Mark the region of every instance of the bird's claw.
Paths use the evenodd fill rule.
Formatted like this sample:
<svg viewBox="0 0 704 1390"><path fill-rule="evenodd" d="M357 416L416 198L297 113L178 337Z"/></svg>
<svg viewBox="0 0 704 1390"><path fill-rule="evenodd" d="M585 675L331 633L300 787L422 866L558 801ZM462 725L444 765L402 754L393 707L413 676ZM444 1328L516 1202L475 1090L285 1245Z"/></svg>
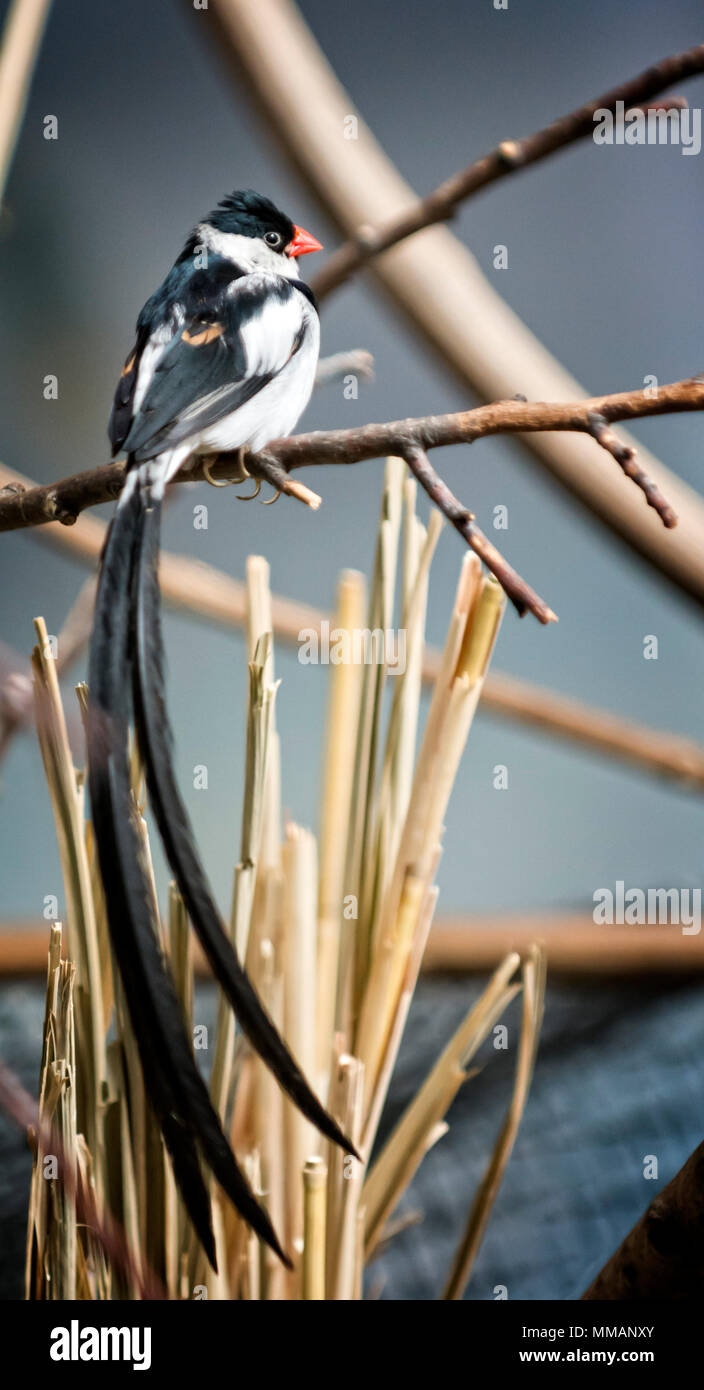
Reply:
<svg viewBox="0 0 704 1390"><path fill-rule="evenodd" d="M248 501L253 500L258 496L261 489L261 479L257 478L253 478L255 485L254 491L248 495L236 494L238 500ZM247 473L247 477L251 477L253 476ZM242 482L242 479L237 480Z"/></svg>
<svg viewBox="0 0 704 1390"><path fill-rule="evenodd" d="M244 461L246 449L243 445L238 451L238 460L241 471L238 477L229 479L217 479L212 476L211 470L213 459L206 458L203 463L203 473L205 480L213 487L223 487L244 482L247 478L251 478L255 485L253 492L248 495L236 494L238 500L247 501L255 500L261 491L262 479L250 474ZM275 488L274 496L261 504L268 506L276 502L281 494L281 488Z"/></svg>
<svg viewBox="0 0 704 1390"><path fill-rule="evenodd" d="M238 451L238 461L241 471L236 478L215 479L212 475L211 470L214 458L206 458L202 464L204 479L213 487L223 487L240 484L253 475L248 472L244 460L246 449L243 445ZM252 500L246 497L240 500ZM253 496L258 495L254 492Z"/></svg>

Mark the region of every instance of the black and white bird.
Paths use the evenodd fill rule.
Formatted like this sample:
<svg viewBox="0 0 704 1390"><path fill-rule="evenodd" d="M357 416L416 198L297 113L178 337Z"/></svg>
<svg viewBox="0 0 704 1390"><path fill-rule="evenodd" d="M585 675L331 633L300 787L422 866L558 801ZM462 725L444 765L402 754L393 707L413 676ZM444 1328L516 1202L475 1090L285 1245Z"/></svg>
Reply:
<svg viewBox="0 0 704 1390"><path fill-rule="evenodd" d="M161 507L166 486L189 456L243 448L255 451L292 430L311 396L319 349L319 321L313 292L299 280L298 256L322 248L313 236L296 226L266 198L249 190L230 194L192 233L177 261L138 317L136 340L118 383L109 428L113 452L127 453L127 475L102 555L89 666L88 768L93 824L105 894L111 941L140 1054L147 1091L159 1121L184 1204L211 1263L216 1264L209 1197L201 1159L257 1234L285 1259L275 1231L240 1170L195 1062L175 988L160 946L147 869L130 786L128 732L132 720L146 771L149 799L169 863L195 931L246 1036L299 1108L325 1135L351 1153L355 1151L310 1088L261 1003L231 945L211 893L174 775L165 692L157 566Z"/></svg>

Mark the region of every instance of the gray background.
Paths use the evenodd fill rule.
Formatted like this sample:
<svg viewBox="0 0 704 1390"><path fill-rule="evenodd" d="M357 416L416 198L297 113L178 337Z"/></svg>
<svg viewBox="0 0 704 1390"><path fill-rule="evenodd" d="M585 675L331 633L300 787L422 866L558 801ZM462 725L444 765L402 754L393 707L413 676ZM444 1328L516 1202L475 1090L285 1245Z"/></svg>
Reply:
<svg viewBox="0 0 704 1390"><path fill-rule="evenodd" d="M3 461L36 479L52 480L107 459L105 427L115 376L130 344L135 315L177 254L188 229L228 189L250 185L269 193L331 248L336 236L275 151L204 37L202 17L166 0L112 5L64 0L51 17L0 224L0 381ZM704 209L701 161L671 148L602 149L583 144L471 202L454 224L510 304L591 392L628 389L652 372L665 382L701 370L702 225ZM507 13L482 3L358 0L354 6L305 0L301 10L380 141L419 192L505 138L526 133L663 56L701 40L701 12L694 0L566 5L557 0L510 1ZM499 537L508 557L560 613L560 625L548 631L508 613L499 641L496 667L701 740L700 691L704 662L700 614L565 499L512 441L489 440L442 454L442 471L487 527L497 502L509 505L510 529ZM704 810L694 797L481 716L450 808L440 882L440 910L586 908L594 889L620 878L640 887L699 885ZM382 465L370 462L348 471L309 470L304 477L326 497L317 516L281 501L272 509L238 506L231 492L185 491L168 516L164 543L242 577L247 552L267 554L276 591L329 605L341 564L369 569ZM242 764L243 641L172 613L165 622L180 776L216 891L226 901L237 840ZM336 386L316 395L304 423L320 428L463 407L467 399L359 280L325 306L323 351L363 345L376 355L377 380L350 403ZM4 766L0 818L0 916L37 918L45 893L63 897L50 809L34 737L17 738ZM57 632L86 571L34 534L2 536L0 638L28 656L37 612ZM284 805L302 823L315 824L326 673L280 651L278 716L284 754ZM701 420L685 414L634 425L634 432L696 487L701 473ZM441 541L433 573L428 637L441 642L461 555L460 540L448 532ZM609 1061L617 1089L613 1122L632 1081L619 1046ZM210 504L210 530L193 530L192 507L199 500ZM510 789L494 793L490 775L496 762L509 765ZM51 371L59 376L59 401L44 402L41 381ZM41 138L45 114L58 114L60 137L54 144ZM563 1282L528 1285L528 1296L565 1295ZM510 270L491 270L492 247L509 245ZM209 791L191 790L191 768L209 766ZM642 638L659 635L660 660L643 661ZM685 1134L670 1158L675 1168L697 1135ZM702 103L704 81L684 88L692 106ZM634 1165L645 1150L632 1116ZM587 1114L569 1087L575 1124ZM639 1037L647 1054L649 1022L643 1015ZM634 1215L646 1198L630 1187Z"/></svg>

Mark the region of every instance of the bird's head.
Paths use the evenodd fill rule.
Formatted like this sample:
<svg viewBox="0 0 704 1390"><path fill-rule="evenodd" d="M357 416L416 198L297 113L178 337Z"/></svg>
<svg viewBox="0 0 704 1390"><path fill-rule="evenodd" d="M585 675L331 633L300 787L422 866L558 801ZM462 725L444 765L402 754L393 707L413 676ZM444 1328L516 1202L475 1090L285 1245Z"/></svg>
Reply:
<svg viewBox="0 0 704 1390"><path fill-rule="evenodd" d="M205 241L226 258L253 268L274 270L291 278L298 277L297 257L322 249L320 242L308 232L295 224L266 197L251 190L239 190L225 197L200 225L199 230Z"/></svg>

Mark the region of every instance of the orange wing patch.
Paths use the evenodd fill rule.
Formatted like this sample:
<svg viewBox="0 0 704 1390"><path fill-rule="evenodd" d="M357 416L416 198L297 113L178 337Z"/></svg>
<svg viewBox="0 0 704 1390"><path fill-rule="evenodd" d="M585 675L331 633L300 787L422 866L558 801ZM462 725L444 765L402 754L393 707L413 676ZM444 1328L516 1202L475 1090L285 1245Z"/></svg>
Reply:
<svg viewBox="0 0 704 1390"><path fill-rule="evenodd" d="M181 336L183 341L194 347L205 345L221 337L224 332L224 325L219 323L214 323L205 328L197 333L191 334L188 330L184 330Z"/></svg>
<svg viewBox="0 0 704 1390"><path fill-rule="evenodd" d="M136 358L136 353L132 353L128 360L126 361L121 373L121 377L124 378L130 374L134 366Z"/></svg>

